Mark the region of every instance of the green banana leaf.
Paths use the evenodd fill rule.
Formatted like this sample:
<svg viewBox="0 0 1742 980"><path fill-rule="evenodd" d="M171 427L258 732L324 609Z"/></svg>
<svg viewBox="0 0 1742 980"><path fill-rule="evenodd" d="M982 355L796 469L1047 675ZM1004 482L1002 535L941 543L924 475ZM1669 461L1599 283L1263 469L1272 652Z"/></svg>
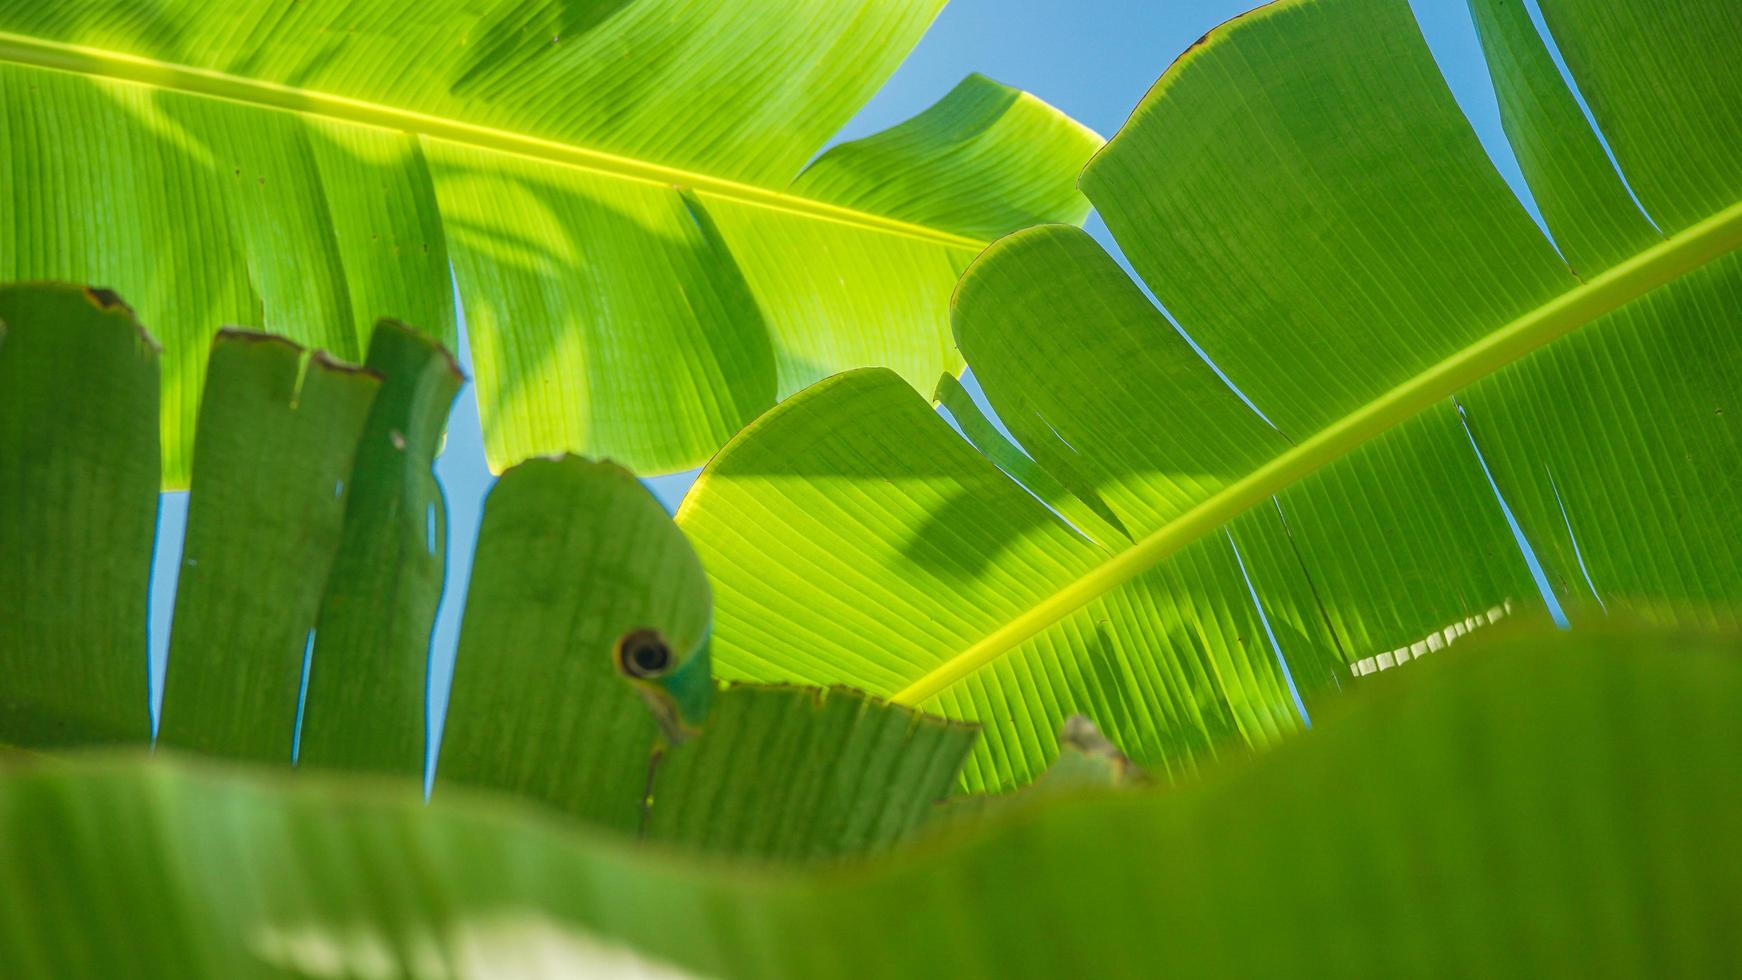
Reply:
<svg viewBox="0 0 1742 980"><path fill-rule="evenodd" d="M445 502L432 471L452 403L464 379L447 350L408 328L383 320L371 337L366 364L383 378L358 446L349 477L342 489L346 506L343 530L314 621L304 708L320 722L301 731L298 759L313 764L412 772L424 755L425 734L417 720L424 718L428 683L416 665L426 660L443 585L448 547Z"/></svg>
<svg viewBox="0 0 1742 980"><path fill-rule="evenodd" d="M738 686L716 693L709 661L710 590L694 553L656 500L622 467L565 456L526 461L505 473L488 498L446 728L438 798L457 785L503 789L601 827L710 852L770 859L824 860L889 847L917 828L954 782L976 731L848 692ZM441 497L429 469L460 377L445 349L390 321L374 331L367 367L343 364L274 336L227 330L214 339L202 407L158 744L260 763L394 772L415 788L424 772L426 656L443 572ZM118 297L66 284L0 285L0 743L55 756L80 745L148 743L145 619L157 491L157 347ZM628 671L623 644L632 635L661 658Z"/></svg>
<svg viewBox="0 0 1742 980"><path fill-rule="evenodd" d="M347 505L343 489L382 380L380 375L336 362L272 335L226 331L214 339L196 438L197 449L165 677L160 737L166 743L249 758L284 759L294 736L306 647L344 527Z"/></svg>
<svg viewBox="0 0 1742 980"><path fill-rule="evenodd" d="M489 460L496 470L530 456L566 450L612 457L641 472L690 468L776 400L845 367L886 365L920 387L961 366L945 322L946 296L964 266L993 237L1039 221L1081 221L1089 207L1070 180L1101 140L1029 95L974 75L926 112L884 133L814 155L894 71L944 0L765 0L749 5L660 0L384 0L225 1L0 0L0 195L0 279L99 282L129 297L163 340L163 483L186 487L208 341L226 323L264 330L357 361L380 317L418 325L447 346L455 341L454 279L466 308Z"/></svg>
<svg viewBox="0 0 1742 980"><path fill-rule="evenodd" d="M974 451L890 372L851 372L813 387L752 424L709 464L678 515L714 580L717 672L735 680L841 683L986 728L963 779L970 789L1020 784L1048 765L1064 718L1083 712L1139 763L1184 774L1218 753L1265 745L1306 723L1323 699L1507 617L1586 624L1621 608L1664 622L1735 625L1742 592L1741 332L1742 106L1742 8L1727 0L1542 1L1547 21L1640 203L1635 205L1517 2L1472 0L1513 139L1555 239L1544 238L1490 164L1441 79L1404 0L1281 0L1215 30L1179 57L1082 175L1081 185L1152 292L1264 415L1245 406L1099 246L1075 227L1043 226L1001 239L970 267L953 298L956 341L1025 457L964 425L992 461Z"/></svg>
<svg viewBox="0 0 1742 980"><path fill-rule="evenodd" d="M1524 633L1490 646L1478 638L1436 661L1386 675L1327 713L1316 730L1252 761L1226 761L1187 786L1054 796L913 842L882 858L824 870L773 869L676 855L553 821L507 798L456 795L425 807L410 787L363 780L237 772L184 758L91 757L50 764L0 760L0 971L9 977L160 975L181 977L490 976L964 977L1732 975L1738 967L1736 884L1742 877L1742 774L1731 758L1742 733L1742 651L1733 640L1598 627L1581 634Z"/></svg>
<svg viewBox="0 0 1742 980"><path fill-rule="evenodd" d="M158 347L115 296L107 293L0 287L0 677L0 742L27 748L137 740L149 732L148 669L142 660L158 492Z"/></svg>

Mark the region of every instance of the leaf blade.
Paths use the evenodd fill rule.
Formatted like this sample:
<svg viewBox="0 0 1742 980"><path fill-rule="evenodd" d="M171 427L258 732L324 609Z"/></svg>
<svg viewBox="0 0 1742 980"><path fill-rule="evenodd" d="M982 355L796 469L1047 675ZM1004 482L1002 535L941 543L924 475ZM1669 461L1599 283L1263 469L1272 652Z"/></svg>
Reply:
<svg viewBox="0 0 1742 980"><path fill-rule="evenodd" d="M432 471L451 405L465 380L449 353L411 328L384 320L371 339L365 366L383 379L360 436L355 460L345 478L345 509L340 540L322 591L304 696L298 764L362 768L420 776L425 768L426 688L430 639L443 586L447 551L446 504Z"/></svg>
<svg viewBox="0 0 1742 980"><path fill-rule="evenodd" d="M0 285L0 488L0 670L7 678L0 700L0 741L49 748L92 742L143 743L151 734L143 650L156 508L158 348L127 308L112 296L65 284Z"/></svg>
<svg viewBox="0 0 1742 980"><path fill-rule="evenodd" d="M344 486L381 379L375 372L309 352L283 338L226 329L213 341L209 383L202 395L197 454L165 676L159 737L165 744L239 758L284 762L292 757L305 664L327 580L341 540L346 501Z"/></svg>
<svg viewBox="0 0 1742 980"><path fill-rule="evenodd" d="M448 247L467 308L488 312L471 332L491 467L559 450L609 456L646 473L696 466L756 412L823 375L867 363L890 364L921 386L959 365L943 327L948 288L983 237L960 234L1030 215L1077 221L1087 208L1070 179L1100 140L1026 95L993 119L946 111L891 157L902 173L838 171L822 201L791 186L802 166L881 83L934 16L942 0L815 5L793 0L758 5L751 15L667 0L577 8L559 0L536 0L485 14L455 0L362 8L320 0L287 10L256 0L213 11L186 4L135 12L122 0L57 12L18 0L0 4L0 93L19 104L19 125L6 141L24 171L70 175L32 184L33 207L9 231L27 238L67 226L72 248L23 248L3 279L55 275L110 283L139 299L148 321L173 325L164 443L167 486L184 485L204 344L220 322L254 326L356 359L377 317L424 325L439 342L454 340ZM638 228L632 214L595 240L582 217L621 197L662 199L669 219ZM561 222L535 208L491 206L539 192L541 184L593 185L589 204L570 203ZM731 240L670 248L663 236L696 237L697 203L736 214ZM455 150L485 159L472 201L430 162ZM188 280L213 273L223 287L204 297L165 283L154 258L165 246ZM127 241L83 239L94 189ZM975 188L975 202L939 210L926 194L951 183ZM84 153L43 143L38 132L62 127L97 146ZM284 262L285 240L319 260L320 275ZM119 181L93 159L168 173ZM732 284L740 267L760 266L753 298ZM515 247L532 227L535 275ZM689 293L697 306L641 317ZM47 101L27 95L45 87L69 90ZM765 351L745 366L736 348ZM633 275L608 271L633 258ZM653 364L648 378L625 368Z"/></svg>
<svg viewBox="0 0 1742 980"><path fill-rule="evenodd" d="M927 440L898 446L837 387L797 403L813 418L751 429L717 458L679 515L708 559L721 600L721 670L757 681L879 678L873 692L988 725L987 778L970 766L972 787L1028 778L1056 748L1055 727L1072 711L1090 712L1134 759L1178 754L1188 770L1222 739L1264 745L1285 729L1299 666L1309 703L1349 680L1438 649L1498 615L1541 616L1533 557L1514 549L1504 499L1529 507L1528 541L1546 541L1547 481L1518 467L1534 453L1565 454L1591 442L1533 436L1574 430L1578 420L1513 382L1579 335L1618 336L1669 287L1695 283L1705 298L1673 304L1689 319L1676 332L1712 363L1669 407L1629 398L1614 444L1632 454L1602 485L1666 465L1703 503L1687 516L1631 484L1626 496L1694 551L1684 569L1621 526L1605 538L1632 567L1632 600L1685 599L1691 622L1721 622L1737 556L1718 490L1734 466L1727 423L1702 423L1710 451L1689 467L1631 432L1683 427L1701 398L1721 409L1736 372L1720 311L1742 232L1740 201L1578 279L1555 256L1484 159L1401 2L1275 3L1220 30L1180 59L1089 169L1083 183L1156 293L1281 430L1248 412L1099 249L1071 228L1038 227L997 242L970 268L956 297L955 334L989 397L1029 452L1063 484L1104 500L1135 541L1065 572L1046 566L1071 550L1038 540L1034 516L987 500L922 456L945 452ZM869 566L890 580L930 573L915 535L942 524L972 526L978 539L943 592L960 598L923 614L936 629L924 658L890 638L769 654L783 633L839 630L815 595ZM713 560L736 544L720 520L760 492L781 505L760 515L763 551L803 549L817 568L774 591L768 567ZM1584 384L1625 399L1631 370L1655 388L1677 385L1664 344L1637 366L1583 359ZM1159 712L1144 720L1091 679L1108 644ZM783 469L755 467L783 452L808 455L821 500L791 498ZM838 543L818 548L807 516L829 506ZM1021 572L1021 589L997 585L991 620L977 589ZM1541 579L1549 590L1569 581L1570 548ZM1506 449L1501 473L1476 455L1499 438ZM1446 401L1455 395L1477 421L1468 431ZM1507 402L1487 381L1506 376Z"/></svg>
<svg viewBox="0 0 1742 980"><path fill-rule="evenodd" d="M1299 970L1377 977L1436 970L1584 974L1659 969L1722 973L1736 958L1729 940L1738 853L1737 771L1725 754L1737 738L1742 676L1733 639L1609 629L1582 637L1533 634L1454 658L1351 699L1312 736L1248 764L1231 763L1193 786L1049 800L842 870L776 871L641 852L491 797L423 803L413 792L352 779L246 776L171 759L89 758L55 766L8 764L0 780L0 893L35 898L0 904L1 962L13 973L145 964L223 976L337 964L354 972L384 963L411 973L526 969L529 947L560 972L625 968L627 949L658 966L707 974L774 976L1063 973L1091 966L1098 975L1229 974ZM1411 907L1378 933L1347 927L1350 909ZM147 901L174 903L162 922L136 914ZM92 943L90 936L136 933L140 944ZM1104 901L1049 901L1087 888Z"/></svg>
<svg viewBox="0 0 1742 980"><path fill-rule="evenodd" d="M613 664L613 645L638 628L658 630L675 658L704 655L711 614L707 581L694 554L657 501L627 472L614 464L564 457L529 461L510 470L492 489L481 526L441 745L437 786L481 786L518 793L589 821L632 833L640 823L649 764L660 735L654 718Z"/></svg>

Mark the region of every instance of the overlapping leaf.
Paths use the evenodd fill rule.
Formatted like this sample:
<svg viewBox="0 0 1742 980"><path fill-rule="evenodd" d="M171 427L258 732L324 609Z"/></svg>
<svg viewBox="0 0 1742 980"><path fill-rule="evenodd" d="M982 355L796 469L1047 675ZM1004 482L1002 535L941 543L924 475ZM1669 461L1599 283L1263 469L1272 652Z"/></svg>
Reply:
<svg viewBox="0 0 1742 980"><path fill-rule="evenodd" d="M783 396L844 367L883 364L921 387L960 365L942 311L957 274L989 238L1039 220L1080 221L1088 207L1069 181L1100 140L1033 98L976 75L911 122L808 161L890 74L942 5L942 0L779 0L746 6L665 0L494 0L164 2L0 2L0 186L14 204L0 213L0 278L102 282L129 296L163 339L165 484L185 486L207 342L221 325L239 323L357 360L377 319L391 316L453 343L452 268L467 310L488 451L493 467L561 449L610 456L642 471L698 465L736 429Z"/></svg>
<svg viewBox="0 0 1742 980"><path fill-rule="evenodd" d="M1002 239L969 269L955 297L954 334L993 406L1040 470L1026 494L885 372L853 373L819 385L754 424L709 465L678 518L702 551L719 599L716 658L729 678L843 683L988 727L966 781L983 788L1025 781L1047 763L1066 715L1089 714L1135 759L1177 769L1300 726L1318 697L1512 615L1546 618L1533 559L1553 605L1578 622L1621 606L1675 621L1733 622L1742 583L1742 518L1733 503L1742 463L1734 400L1741 389L1742 167L1734 147L1742 78L1720 37L1742 36L1742 11L1723 0L1621 5L1544 2L1577 77L1657 229L1633 205L1514 3L1475 4L1530 182L1542 190L1555 245L1541 235L1491 166L1445 87L1403 0L1284 0L1218 29L1175 62L1081 179L1145 283L1265 415L1248 411L1095 242L1073 227L1045 226ZM1516 521L1535 556L1521 555L1508 524Z"/></svg>

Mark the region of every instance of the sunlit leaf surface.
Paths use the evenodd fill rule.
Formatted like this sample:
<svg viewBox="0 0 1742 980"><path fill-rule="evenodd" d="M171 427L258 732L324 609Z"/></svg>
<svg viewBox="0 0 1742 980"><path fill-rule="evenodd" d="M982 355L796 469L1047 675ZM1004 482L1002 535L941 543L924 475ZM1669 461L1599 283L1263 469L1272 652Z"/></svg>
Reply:
<svg viewBox="0 0 1742 980"><path fill-rule="evenodd" d="M0 195L0 278L98 282L127 295L164 344L164 483L185 487L207 342L221 325L247 325L358 361L378 318L393 317L453 346L452 270L466 308L488 455L493 468L563 449L614 458L641 472L691 468L777 399L843 368L881 364L928 391L939 372L962 366L947 329L947 297L963 266L993 237L1039 221L1081 221L1089 209L1072 180L1100 139L1034 98L976 75L909 123L811 159L888 77L942 7L942 0L759 0L755 3L408 0L78 1L0 0Z"/></svg>
<svg viewBox="0 0 1742 980"><path fill-rule="evenodd" d="M1043 769L1068 714L1088 714L1135 760L1177 772L1301 727L1321 698L1509 616L1582 625L1623 608L1674 623L1734 624L1742 587L1742 442L1734 399L1742 387L1742 155L1742 77L1729 40L1742 35L1742 9L1725 0L1619 4L1543 1L1551 27L1568 38L1568 62L1656 227L1632 203L1516 3L1476 3L1508 119L1557 244L1542 236L1492 167L1441 79L1404 0L1283 0L1222 26L1178 58L1082 176L1082 186L1153 293L1264 415L1242 404L1097 244L1075 227L1043 226L1002 239L976 260L955 295L954 335L993 407L1041 471L964 426L1032 495L961 441L894 375L871 370L826 380L757 421L708 465L679 516L715 581L719 672L732 679L845 684L987 728L964 777L969 787L1008 787ZM1066 487L1080 500L1049 506Z"/></svg>

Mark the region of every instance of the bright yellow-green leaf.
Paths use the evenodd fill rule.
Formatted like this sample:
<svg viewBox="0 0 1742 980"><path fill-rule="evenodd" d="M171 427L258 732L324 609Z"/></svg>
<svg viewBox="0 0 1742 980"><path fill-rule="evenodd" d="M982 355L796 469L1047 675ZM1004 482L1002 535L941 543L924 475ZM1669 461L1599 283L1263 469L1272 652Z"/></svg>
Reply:
<svg viewBox="0 0 1742 980"><path fill-rule="evenodd" d="M1027 478L1042 501L1067 487L1130 534L1129 540L1080 518L1083 536L974 452L887 372L853 373L816 386L751 426L710 464L680 514L716 584L718 669L732 679L848 684L987 728L965 778L973 788L1025 781L1047 765L1066 715L1086 713L1137 761L1178 770L1298 728L1319 698L1509 616L1549 617L1508 521L1532 543L1554 605L1578 624L1622 607L1678 622L1733 623L1742 593L1742 442L1735 399L1742 386L1742 156L1735 153L1742 75L1727 39L1742 36L1742 9L1727 0L1543 4L1585 56L1568 58L1660 229L1652 233L1580 121L1540 42L1507 10L1480 14L1530 181L1547 192L1550 227L1579 269L1569 269L1494 171L1443 82L1403 0L1282 0L1217 29L1176 61L1083 175L1082 185L1152 291L1266 416L1246 409L1099 246L1078 229L1050 225L1007 236L976 260L955 295L954 334L991 403L1047 478Z"/></svg>
<svg viewBox="0 0 1742 980"><path fill-rule="evenodd" d="M961 365L946 328L946 298L961 269L990 238L1038 220L1081 221L1088 207L1071 180L1100 139L1031 97L975 75L914 121L806 163L888 77L942 6L942 0L760 0L756 3L385 0L82 2L0 1L0 195L0 280L49 278L108 284L130 298L165 343L163 445L166 484L184 487L207 340L225 323L264 329L357 360L377 319L390 316L453 344L452 265L467 312L489 460L494 467L562 449L613 457L644 472L692 467L777 399L842 368L882 364L922 387Z"/></svg>

